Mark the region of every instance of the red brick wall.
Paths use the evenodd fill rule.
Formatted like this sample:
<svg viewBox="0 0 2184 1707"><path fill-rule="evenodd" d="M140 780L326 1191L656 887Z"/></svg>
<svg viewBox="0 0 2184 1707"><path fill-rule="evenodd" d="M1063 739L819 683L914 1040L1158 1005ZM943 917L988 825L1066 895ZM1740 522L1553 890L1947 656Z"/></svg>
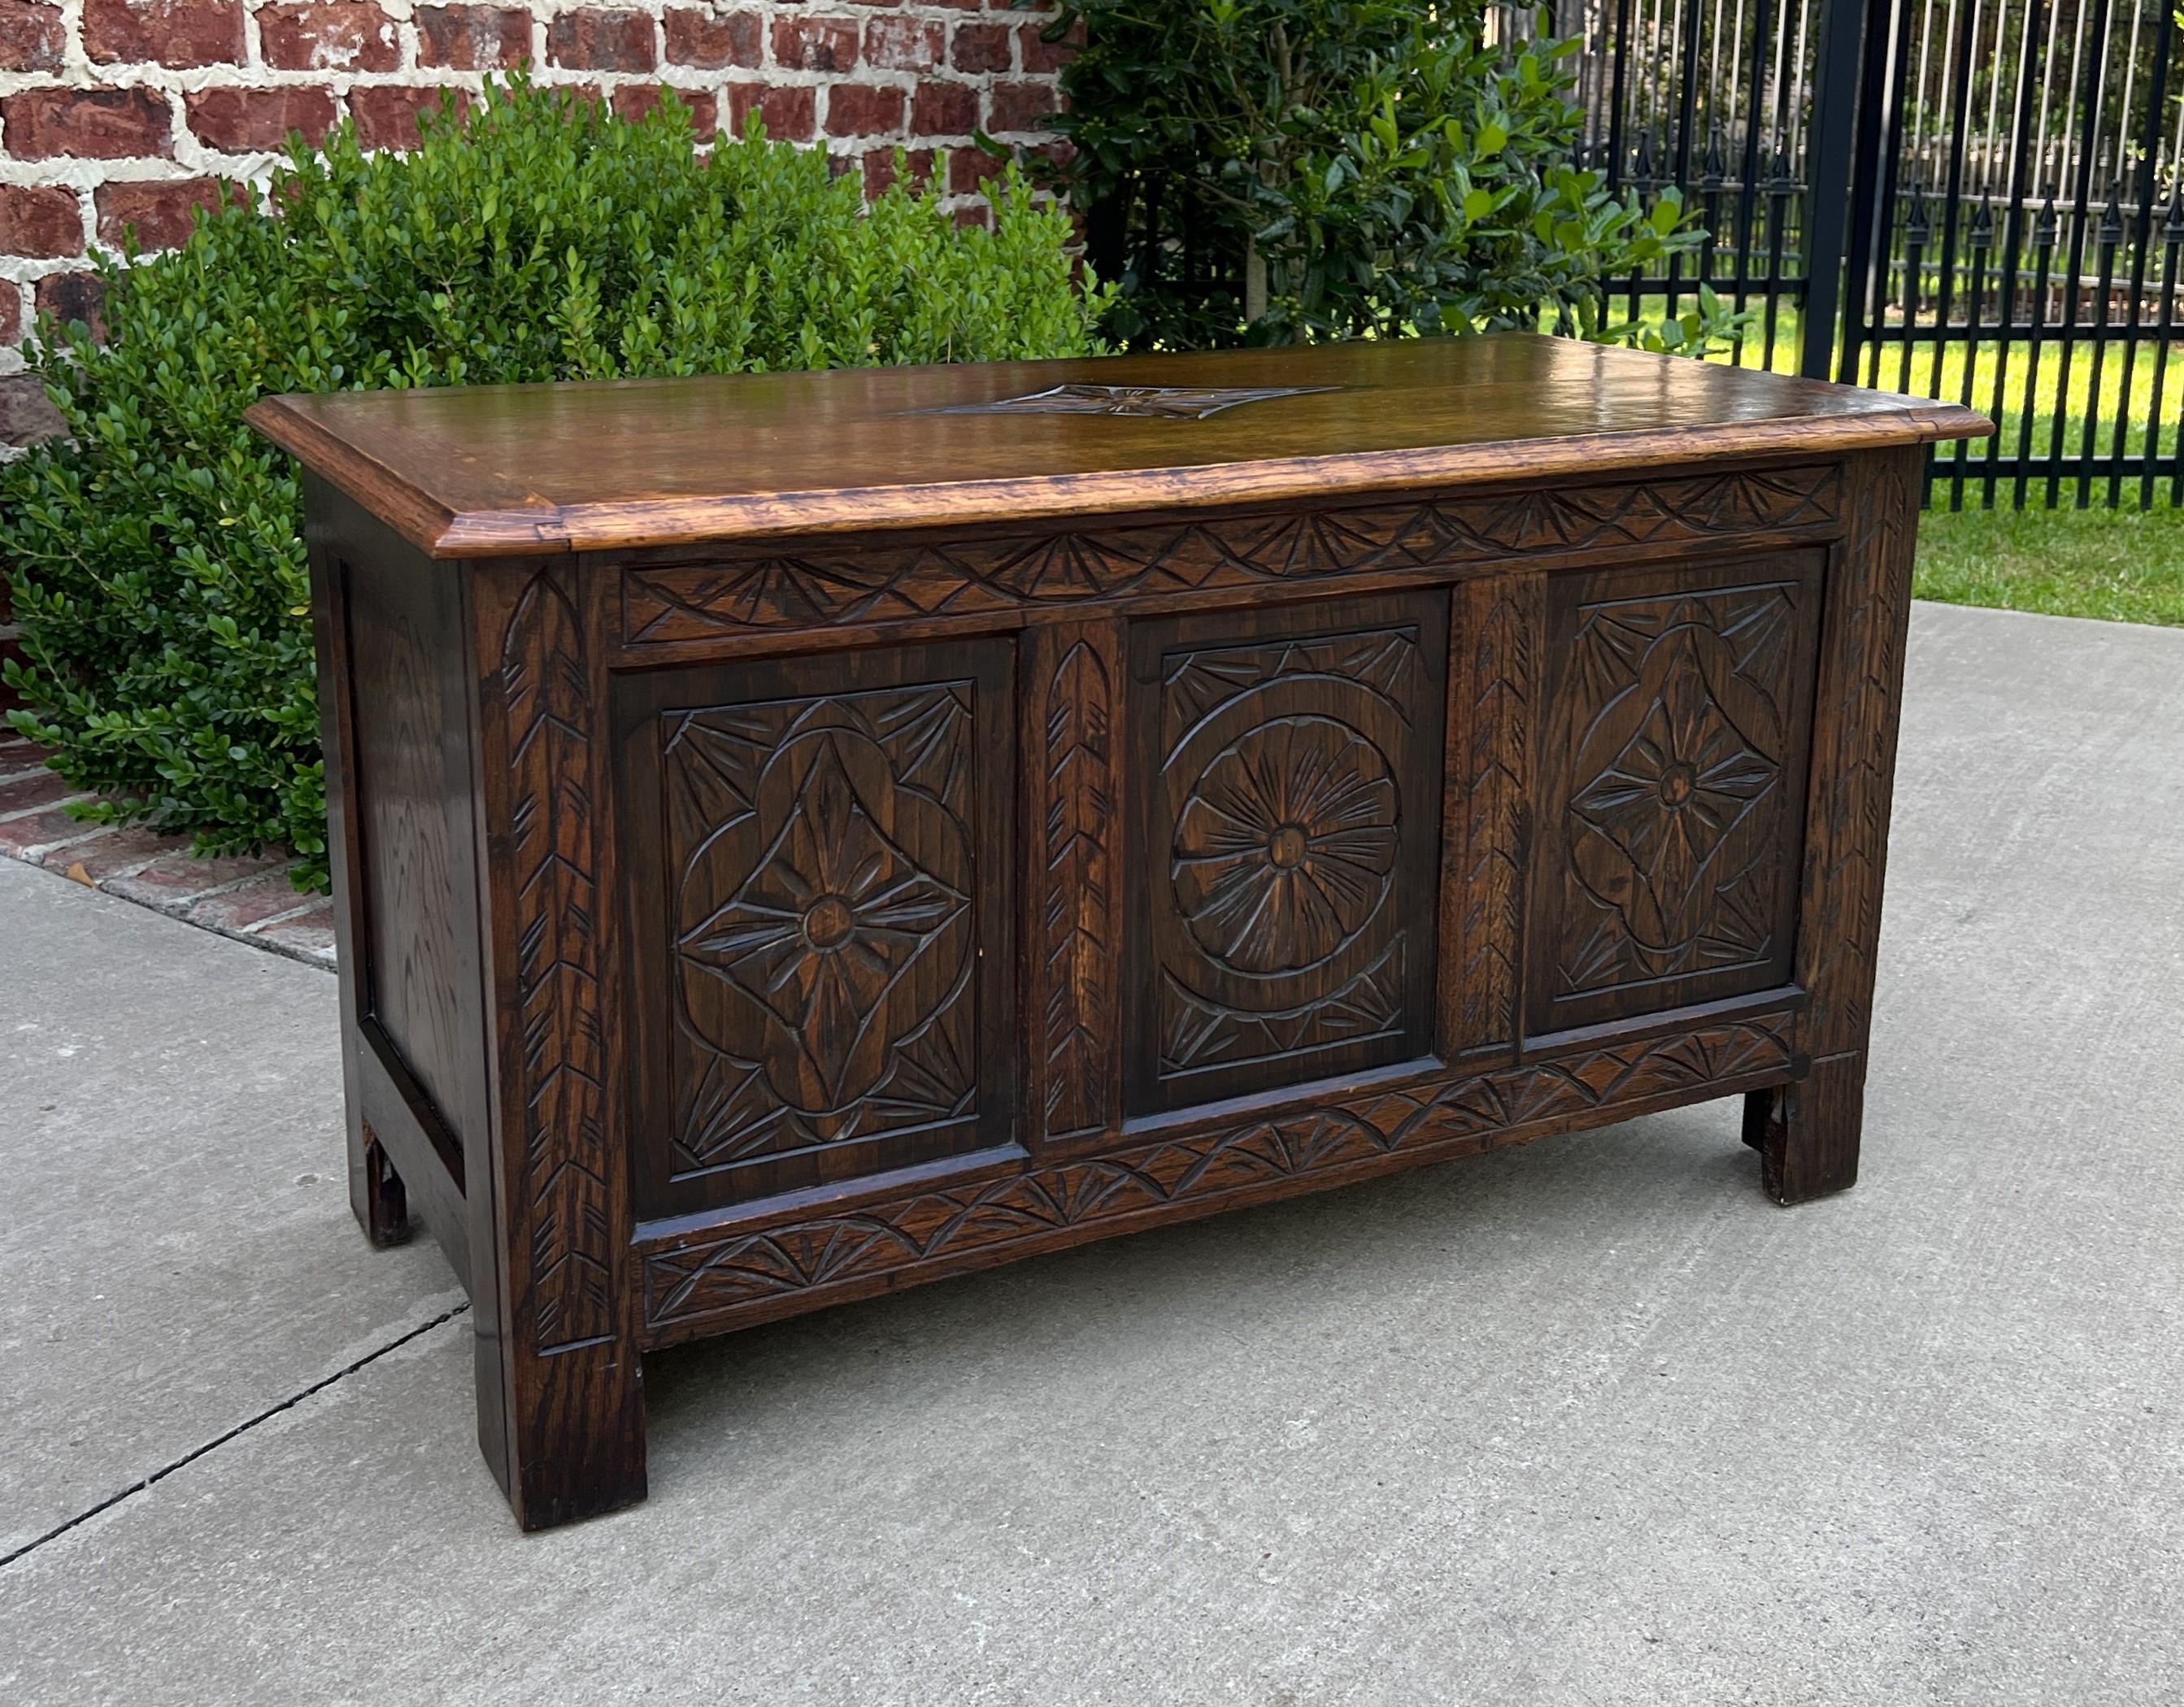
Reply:
<svg viewBox="0 0 2184 1707"><path fill-rule="evenodd" d="M46 408L14 349L41 306L67 317L95 319L98 301L86 255L133 227L145 249L178 243L220 178L262 178L289 128L315 137L346 114L370 147L404 147L417 109L441 87L476 87L485 72L530 60L539 82L582 86L629 110L650 104L660 83L674 85L706 131L758 111L774 136L822 143L862 171L868 187L885 183L899 142L919 173L937 172L967 217L991 162L970 142L974 128L1015 141L1034 141L1034 120L1053 105L1057 51L1039 40L1036 15L1010 10L1005 0L616 0L617 3L436 4L397 0L0 0L0 443L22 443Z"/></svg>

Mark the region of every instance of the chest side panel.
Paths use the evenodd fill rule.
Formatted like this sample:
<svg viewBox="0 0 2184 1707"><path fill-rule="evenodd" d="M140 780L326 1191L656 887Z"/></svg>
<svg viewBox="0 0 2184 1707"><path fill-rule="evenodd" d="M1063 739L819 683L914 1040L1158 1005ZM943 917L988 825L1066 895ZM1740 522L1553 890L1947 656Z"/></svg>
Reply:
<svg viewBox="0 0 2184 1707"><path fill-rule="evenodd" d="M345 597L346 653L354 678L351 734L363 906L359 1003L429 1099L448 1134L459 1146L479 1141L484 1114L478 1102L485 1026L478 948L478 901L471 845L470 730L463 699L460 602L455 580L427 563L376 554L362 543L338 560Z"/></svg>

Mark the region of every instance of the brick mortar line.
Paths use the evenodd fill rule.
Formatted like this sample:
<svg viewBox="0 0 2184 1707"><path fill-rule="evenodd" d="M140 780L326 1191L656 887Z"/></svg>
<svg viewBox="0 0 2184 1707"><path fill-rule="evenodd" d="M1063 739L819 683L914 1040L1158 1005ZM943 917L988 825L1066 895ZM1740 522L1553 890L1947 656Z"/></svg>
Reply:
<svg viewBox="0 0 2184 1707"><path fill-rule="evenodd" d="M101 884L90 886L112 899L145 909L192 928L262 950L332 974L337 973L337 963L261 933L295 918L327 899L323 895L304 895L304 906L263 919L242 930L194 918L109 891ZM75 882L63 871L54 873L64 881ZM192 895L191 904L214 893L207 890L204 895Z"/></svg>
<svg viewBox="0 0 2184 1707"><path fill-rule="evenodd" d="M854 0L813 11L794 0L755 0L724 8L698 0L455 0L445 6L407 0L359 0L353 42L336 21L286 0L242 0L231 12L240 31L234 60L170 66L150 56L94 61L89 51L103 25L82 0L45 0L34 9L55 20L58 64L36 68L36 45L22 50L24 69L0 72L0 96L137 91L155 98L164 114L151 153L14 154L13 127L0 124L0 189L60 189L74 193L81 247L67 255L0 254L0 302L27 332L48 287L64 315L74 308L70 287L44 282L87 271L96 257L117 253L99 231L111 219L159 220L173 229L174 208L104 206L109 186L150 190L210 176L262 185L281 161L275 151L223 148L198 136L187 102L210 91L275 98L289 90L320 96L334 119L364 116L355 98L377 91L476 92L489 74L426 59L499 53L496 36L458 27L467 49L436 36L422 20L451 11L475 15L486 32L494 14L521 14L522 48L541 86L593 88L611 101L627 91L667 86L716 103L718 120L733 126L734 107L786 90L811 90L809 137L800 114L788 124L785 139L823 149L851 169L895 147L935 156L932 173L944 210L965 215L984 199L972 173L953 164L974 145L969 131L916 128L916 96L930 85L962 89L974 95L980 128L1019 146L1039 147L1051 137L1022 126L1029 92L1052 89L1059 58L1034 39L1051 14L926 0L889 7ZM555 22L585 16L645 20L636 49L655 61L648 69L615 70L615 41L577 31L560 42L561 52L609 60L602 68L556 63ZM900 94L905 111L895 129L838 135L828 129L836 92ZM189 38L188 27L149 10L131 49L141 55ZM710 42L671 57L669 14L695 14ZM808 43L822 38L837 29L850 62L838 69L810 67ZM322 57L322 65L268 64L267 25L277 17L284 26L272 50L281 57ZM0 346L0 379L21 374L23 363L11 340ZM354 64L376 53L396 61L383 71ZM717 53L732 62L711 67L694 61ZM210 15L231 9L214 0L198 8ZM883 181L879 168L866 165L867 186ZM44 146L81 146L45 137Z"/></svg>
<svg viewBox="0 0 2184 1707"><path fill-rule="evenodd" d="M0 811L0 825L40 812L98 798L94 792L80 790L26 806ZM31 770L9 773L3 780L14 781L29 776L51 773L47 767L42 765ZM95 834L110 827L92 823L86 827L86 834Z"/></svg>

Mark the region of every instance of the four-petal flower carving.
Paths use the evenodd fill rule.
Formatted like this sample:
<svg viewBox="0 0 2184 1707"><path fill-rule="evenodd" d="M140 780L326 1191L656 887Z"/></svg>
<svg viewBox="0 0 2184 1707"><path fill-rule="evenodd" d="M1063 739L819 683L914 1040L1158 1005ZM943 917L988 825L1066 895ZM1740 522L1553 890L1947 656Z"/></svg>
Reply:
<svg viewBox="0 0 2184 1707"><path fill-rule="evenodd" d="M786 821L762 856L730 898L685 935L680 946L684 960L725 979L764 1006L788 1047L766 1052L767 1079L788 1105L814 1113L840 1109L870 1091L886 1071L889 1046L904 1029L900 1014L883 1024L889 998L922 958L961 950L968 901L964 890L924 867L889 835L859 794L833 734L822 737Z"/></svg>
<svg viewBox="0 0 2184 1707"><path fill-rule="evenodd" d="M1723 884L1737 874L1752 855L1742 831L1780 775L1780 765L1741 729L1710 686L1710 675L1720 672L1719 638L1680 629L1655 644L1633 694L1654 695L1613 756L1574 795L1570 807L1582 828L1571 850L1576 874L1596 898L1619 912L1635 940L1655 953L1679 951L1692 942Z"/></svg>

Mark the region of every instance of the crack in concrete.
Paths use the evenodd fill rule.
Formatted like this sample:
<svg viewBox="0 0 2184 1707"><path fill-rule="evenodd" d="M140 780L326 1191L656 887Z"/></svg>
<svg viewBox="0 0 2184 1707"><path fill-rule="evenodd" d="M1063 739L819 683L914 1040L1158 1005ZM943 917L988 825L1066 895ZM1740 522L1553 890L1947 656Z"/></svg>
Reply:
<svg viewBox="0 0 2184 1707"><path fill-rule="evenodd" d="M3 1570L35 1551L112 1508L143 1492L177 1471L413 1341L467 1312L471 1306L465 1301L406 1332L392 1342L268 1408L1 1557L0 1570Z"/></svg>

